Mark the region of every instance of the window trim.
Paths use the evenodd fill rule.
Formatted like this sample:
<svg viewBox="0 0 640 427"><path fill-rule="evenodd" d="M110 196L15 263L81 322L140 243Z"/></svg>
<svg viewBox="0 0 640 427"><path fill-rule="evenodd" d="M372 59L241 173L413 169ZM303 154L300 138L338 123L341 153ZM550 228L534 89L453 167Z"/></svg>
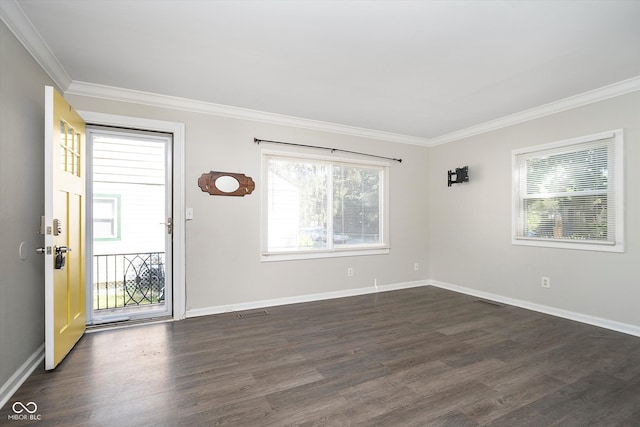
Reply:
<svg viewBox="0 0 640 427"><path fill-rule="evenodd" d="M94 237L94 241L104 242L109 241L121 241L122 237L121 232L121 194L94 194L92 198L92 203L96 204L95 203L97 199L108 200L113 200L115 205L115 209L113 221L114 221L114 225L115 235L111 237ZM96 217L92 214L92 219L95 224ZM92 210L93 213L93 207Z"/></svg>
<svg viewBox="0 0 640 427"><path fill-rule="evenodd" d="M261 153L261 177L264 184L261 189L261 262L344 257L352 256L382 255L390 253L389 232L389 178L390 162L363 160L345 157L315 155L297 151L264 149ZM380 210L381 222L381 243L353 245L349 247L335 247L318 250L290 251L268 251L268 193L267 189L268 169L268 159L273 157L284 158L289 158L302 161L306 160L359 167L364 167L368 166L381 168L383 184L380 189L380 198L382 205Z"/></svg>
<svg viewBox="0 0 640 427"><path fill-rule="evenodd" d="M593 251L614 252L624 252L624 130L618 129L609 131L518 149L512 151L512 245L556 248ZM613 138L614 154L609 160L614 166L614 174L609 178L613 181L615 197L614 201L615 241L609 242L590 241L588 242L519 236L518 234L521 227L521 199L520 194L521 188L520 171L518 167L518 156L560 148L567 146L599 141Z"/></svg>

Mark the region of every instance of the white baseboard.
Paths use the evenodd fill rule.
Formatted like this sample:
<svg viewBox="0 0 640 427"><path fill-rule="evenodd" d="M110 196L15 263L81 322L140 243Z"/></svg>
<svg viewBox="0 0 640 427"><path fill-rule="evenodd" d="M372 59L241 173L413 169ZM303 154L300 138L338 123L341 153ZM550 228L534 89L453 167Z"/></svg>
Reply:
<svg viewBox="0 0 640 427"><path fill-rule="evenodd" d="M232 312L270 307L284 305L324 300L383 292L425 286L429 285L426 280L417 281L352 289L322 293L310 294L292 297L264 300L234 304L193 309L186 310L186 318L215 314L227 313Z"/></svg>
<svg viewBox="0 0 640 427"><path fill-rule="evenodd" d="M428 285L449 290L485 299L530 310L583 323L608 329L627 334L640 337L640 327L597 317L565 310L521 300L506 297L491 293L480 291L435 280L429 280Z"/></svg>
<svg viewBox="0 0 640 427"><path fill-rule="evenodd" d="M494 294L435 280L423 280L417 281L329 292L266 300L186 310L186 317L194 317L292 304L332 299L426 286L432 286L444 289L538 312L612 330L631 335L640 337L640 327L584 314L569 311ZM44 342L0 388L0 409L4 406L44 359Z"/></svg>
<svg viewBox="0 0 640 427"><path fill-rule="evenodd" d="M497 302L551 315L640 337L640 327L610 320L534 303L522 300L505 297L500 295L476 290L444 282L433 280L426 280L422 281L408 282L372 287L360 288L274 299L264 300L242 303L201 308L187 310L186 318L263 308L284 305L332 299L390 291L425 286L432 286Z"/></svg>
<svg viewBox="0 0 640 427"><path fill-rule="evenodd" d="M20 367L0 388L0 409L8 402L18 389L29 377L34 370L43 362L45 354L44 346L44 342Z"/></svg>

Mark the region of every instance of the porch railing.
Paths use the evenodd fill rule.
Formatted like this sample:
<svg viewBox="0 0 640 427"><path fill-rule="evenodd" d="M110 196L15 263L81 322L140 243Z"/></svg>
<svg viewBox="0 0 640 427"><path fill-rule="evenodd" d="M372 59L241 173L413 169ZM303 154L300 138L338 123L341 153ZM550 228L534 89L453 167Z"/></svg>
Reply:
<svg viewBox="0 0 640 427"><path fill-rule="evenodd" d="M110 309L164 303L165 271L165 252L152 252L150 253L138 253L95 255L93 259L93 296L94 310Z"/></svg>

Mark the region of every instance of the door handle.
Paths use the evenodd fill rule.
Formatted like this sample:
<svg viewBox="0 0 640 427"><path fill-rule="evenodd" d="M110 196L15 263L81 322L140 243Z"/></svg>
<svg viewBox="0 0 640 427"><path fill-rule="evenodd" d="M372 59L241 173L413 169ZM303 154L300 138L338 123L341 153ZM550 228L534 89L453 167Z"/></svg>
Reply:
<svg viewBox="0 0 640 427"><path fill-rule="evenodd" d="M64 269L66 262L66 258L65 254L71 251L71 249L65 246L60 246L55 248L55 261L54 265L55 269L59 269L60 270Z"/></svg>
<svg viewBox="0 0 640 427"><path fill-rule="evenodd" d="M65 246L60 246L55 249L56 254L64 254L72 251L72 249ZM50 254L52 253L50 245L45 248L44 247L36 248L36 253L41 254Z"/></svg>
<svg viewBox="0 0 640 427"><path fill-rule="evenodd" d="M173 231L173 224L172 219L170 216L167 220L167 222L163 222L159 224L166 225L167 227L167 233L170 235L172 235Z"/></svg>

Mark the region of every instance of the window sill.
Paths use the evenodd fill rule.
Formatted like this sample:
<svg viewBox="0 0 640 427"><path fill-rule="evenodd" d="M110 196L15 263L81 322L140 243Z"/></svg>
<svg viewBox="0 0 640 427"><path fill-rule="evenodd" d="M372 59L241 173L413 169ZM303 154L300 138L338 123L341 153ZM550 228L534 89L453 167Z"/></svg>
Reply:
<svg viewBox="0 0 640 427"><path fill-rule="evenodd" d="M290 252L268 253L263 253L261 256L261 262L269 262L286 261L310 259L332 258L356 256L381 255L389 254L391 248L385 247L378 247L380 248L363 249L365 248L351 249L346 249L331 251L306 251Z"/></svg>
<svg viewBox="0 0 640 427"><path fill-rule="evenodd" d="M624 246L621 241L616 243L601 242L580 243L576 241L566 241L550 239L516 237L512 239L512 245L540 247L546 247L562 249L608 252L615 252L620 253L624 252Z"/></svg>

